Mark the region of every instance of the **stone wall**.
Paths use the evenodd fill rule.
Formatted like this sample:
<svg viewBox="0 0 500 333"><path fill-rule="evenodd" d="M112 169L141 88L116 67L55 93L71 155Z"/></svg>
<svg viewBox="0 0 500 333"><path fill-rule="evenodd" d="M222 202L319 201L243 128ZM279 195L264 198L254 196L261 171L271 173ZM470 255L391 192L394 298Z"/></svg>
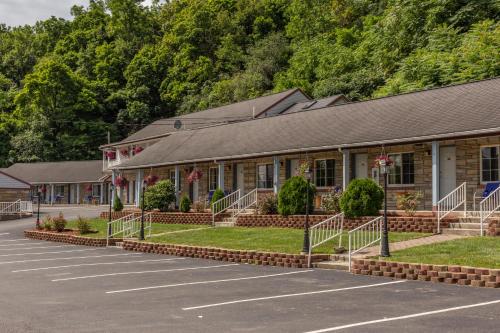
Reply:
<svg viewBox="0 0 500 333"><path fill-rule="evenodd" d="M34 230L25 230L24 235L26 238L56 242L66 243L76 245L88 246L101 247L105 247L107 243L106 238L93 238L70 234L44 231ZM110 245L115 245L116 242L121 242L123 239L114 238L110 240Z"/></svg>
<svg viewBox="0 0 500 333"><path fill-rule="evenodd" d="M19 200L17 199L25 200L29 200L30 194L30 193L29 189L6 189L0 188L0 202L13 202Z"/></svg>
<svg viewBox="0 0 500 333"><path fill-rule="evenodd" d="M207 225L212 225L212 213L182 213L160 212L154 212L152 216L152 223L177 224L184 224ZM134 214L139 217L141 213L136 211L123 211L121 212L112 212L112 220L118 219L127 215ZM100 217L107 220L109 217L109 212L101 212ZM221 221L224 215L219 215L216 217L216 221Z"/></svg>
<svg viewBox="0 0 500 333"><path fill-rule="evenodd" d="M363 259L354 259L352 265L352 272L356 274L382 276L400 279L428 281L462 285L470 285L476 287L481 287L500 288L500 269L492 269L480 268L452 265L440 265L420 264L393 262L379 260Z"/></svg>

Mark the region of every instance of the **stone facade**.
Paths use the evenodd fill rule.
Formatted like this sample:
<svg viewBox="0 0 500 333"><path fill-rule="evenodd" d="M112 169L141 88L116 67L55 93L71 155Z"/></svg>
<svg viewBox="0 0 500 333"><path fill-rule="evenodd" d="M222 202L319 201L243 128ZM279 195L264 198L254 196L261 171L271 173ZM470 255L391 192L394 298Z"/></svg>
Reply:
<svg viewBox="0 0 500 333"><path fill-rule="evenodd" d="M30 196L30 191L27 189L8 189L0 188L0 202L12 202L16 201L20 199L24 201L29 200Z"/></svg>
<svg viewBox="0 0 500 333"><path fill-rule="evenodd" d="M108 241L104 238L93 238L70 234L64 233L51 232L38 230L25 230L24 235L26 238L56 242L66 243L76 245L90 246L99 247L106 247ZM115 245L116 242L121 242L123 239L114 238L110 240L110 245Z"/></svg>

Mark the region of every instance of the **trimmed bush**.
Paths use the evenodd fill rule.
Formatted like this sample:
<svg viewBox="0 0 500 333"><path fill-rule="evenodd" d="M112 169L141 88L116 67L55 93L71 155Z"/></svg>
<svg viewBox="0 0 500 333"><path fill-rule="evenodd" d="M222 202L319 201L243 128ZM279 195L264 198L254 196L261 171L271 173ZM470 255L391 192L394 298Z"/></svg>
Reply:
<svg viewBox="0 0 500 333"><path fill-rule="evenodd" d="M54 227L54 229L58 232L63 232L65 229L67 222L62 212L60 212L58 216L52 219L52 223Z"/></svg>
<svg viewBox="0 0 500 333"><path fill-rule="evenodd" d="M210 206L211 206L217 201L221 199L225 196L223 191L219 188L217 188L214 192L211 199Z"/></svg>
<svg viewBox="0 0 500 333"><path fill-rule="evenodd" d="M314 209L313 201L316 190L315 186L313 184L309 184L303 177L295 176L290 178L285 182L278 195L278 212L282 215L286 216L290 215L305 214L306 210L306 201L308 190L309 192L309 212L311 213Z"/></svg>
<svg viewBox="0 0 500 333"><path fill-rule="evenodd" d="M259 214L266 215L273 215L278 213L278 200L275 194L265 195L262 199L259 200L258 205L258 209Z"/></svg>
<svg viewBox="0 0 500 333"><path fill-rule="evenodd" d="M340 206L342 210L347 217L374 216L378 215L383 203L384 195L383 189L375 182L371 179L356 179L351 181L346 190L343 194L340 200Z"/></svg>
<svg viewBox="0 0 500 333"><path fill-rule="evenodd" d="M123 205L120 198L118 196L116 192L115 193L113 206L113 210L116 212L119 212L123 210Z"/></svg>
<svg viewBox="0 0 500 333"><path fill-rule="evenodd" d="M144 205L145 210L159 209L162 212L167 212L176 199L175 192L175 185L169 180L163 180L158 182L154 185L149 187L144 194Z"/></svg>
<svg viewBox="0 0 500 333"><path fill-rule="evenodd" d="M50 215L46 215L43 219L41 226L41 228L47 231L51 231L54 228L53 223L52 217Z"/></svg>
<svg viewBox="0 0 500 333"><path fill-rule="evenodd" d="M77 227L81 235L91 233L91 226L88 220L85 219L80 216L78 216L77 221Z"/></svg>
<svg viewBox="0 0 500 333"><path fill-rule="evenodd" d="M332 189L332 191L322 197L321 204L321 206L326 213L333 214L337 214L341 211L340 204L340 200L342 196L343 193L341 188L337 186Z"/></svg>
<svg viewBox="0 0 500 333"><path fill-rule="evenodd" d="M188 196L184 195L181 199L180 204L180 211L186 213L190 211L191 207L191 201Z"/></svg>

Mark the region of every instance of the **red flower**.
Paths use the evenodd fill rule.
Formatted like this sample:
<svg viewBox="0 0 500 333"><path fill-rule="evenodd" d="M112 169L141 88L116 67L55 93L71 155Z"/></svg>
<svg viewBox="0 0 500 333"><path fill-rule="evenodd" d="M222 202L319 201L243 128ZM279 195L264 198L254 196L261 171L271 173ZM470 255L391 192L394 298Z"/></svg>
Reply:
<svg viewBox="0 0 500 333"><path fill-rule="evenodd" d="M126 178L121 176L117 176L115 179L114 184L115 186L123 188L124 186L125 188L128 182Z"/></svg>
<svg viewBox="0 0 500 333"><path fill-rule="evenodd" d="M143 151L143 148L140 146L136 146L133 150L134 154L138 154Z"/></svg>
<svg viewBox="0 0 500 333"><path fill-rule="evenodd" d="M202 171L198 170L199 169L195 169L188 175L187 179L189 183L192 183L201 179L203 175Z"/></svg>
<svg viewBox="0 0 500 333"><path fill-rule="evenodd" d="M88 185L86 188L86 192L92 192L92 185Z"/></svg>
<svg viewBox="0 0 500 333"><path fill-rule="evenodd" d="M380 167L384 166L388 167L392 165L393 163L393 162L388 155L382 155L382 154L375 159L375 167Z"/></svg>
<svg viewBox="0 0 500 333"><path fill-rule="evenodd" d="M128 156L128 150L124 148L125 149L121 149L120 152L120 154L123 156Z"/></svg>
<svg viewBox="0 0 500 333"><path fill-rule="evenodd" d="M148 186L152 186L153 185L158 181L159 177L154 175L149 175L149 176L145 178L145 181Z"/></svg>
<svg viewBox="0 0 500 333"><path fill-rule="evenodd" d="M116 158L116 152L114 151L107 151L106 153L106 157L110 159L111 160L117 159Z"/></svg>

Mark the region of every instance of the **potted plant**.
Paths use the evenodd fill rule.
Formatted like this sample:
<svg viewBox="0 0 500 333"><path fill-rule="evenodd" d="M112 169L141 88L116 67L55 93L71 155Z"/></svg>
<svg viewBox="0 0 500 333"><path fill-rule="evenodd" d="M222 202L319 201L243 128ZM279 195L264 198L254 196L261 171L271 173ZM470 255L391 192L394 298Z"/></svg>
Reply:
<svg viewBox="0 0 500 333"><path fill-rule="evenodd" d="M120 150L120 153L121 155L126 157L127 155L128 157L128 149L124 148Z"/></svg>
<svg viewBox="0 0 500 333"><path fill-rule="evenodd" d="M197 169L193 169L189 175L188 175L187 179L190 184L196 181L198 181L202 178L203 174L201 170Z"/></svg>
<svg viewBox="0 0 500 333"><path fill-rule="evenodd" d="M141 146L135 146L133 150L134 155L138 154L144 150Z"/></svg>
<svg viewBox="0 0 500 333"><path fill-rule="evenodd" d="M128 182L126 178L122 176L117 176L115 179L114 184L117 188L118 187L122 188L126 186Z"/></svg>
<svg viewBox="0 0 500 333"><path fill-rule="evenodd" d="M159 177L155 175L150 175L145 178L146 185L147 184L149 186L155 185L159 179Z"/></svg>
<svg viewBox="0 0 500 333"><path fill-rule="evenodd" d="M110 160L115 160L116 158L116 152L114 151L107 151L106 153L106 157Z"/></svg>

